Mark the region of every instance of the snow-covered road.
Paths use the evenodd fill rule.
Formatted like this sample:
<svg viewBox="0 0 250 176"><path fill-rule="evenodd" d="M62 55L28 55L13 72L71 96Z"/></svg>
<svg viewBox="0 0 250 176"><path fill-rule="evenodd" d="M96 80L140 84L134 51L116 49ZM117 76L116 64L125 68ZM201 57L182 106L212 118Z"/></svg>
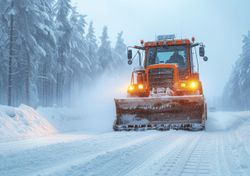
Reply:
<svg viewBox="0 0 250 176"><path fill-rule="evenodd" d="M15 176L25 175L29 176L36 175L44 176L48 175L69 176L116 176L120 175L133 176L149 176L153 175L157 176L166 175L174 176L213 175L225 175L230 176L250 175L250 118L247 114L227 113L218 112L211 115L208 124L207 131L194 132L182 131L169 131L163 132L157 131L135 132L111 132L99 134L73 133L75 134L62 134L40 138L0 143L0 176Z"/></svg>

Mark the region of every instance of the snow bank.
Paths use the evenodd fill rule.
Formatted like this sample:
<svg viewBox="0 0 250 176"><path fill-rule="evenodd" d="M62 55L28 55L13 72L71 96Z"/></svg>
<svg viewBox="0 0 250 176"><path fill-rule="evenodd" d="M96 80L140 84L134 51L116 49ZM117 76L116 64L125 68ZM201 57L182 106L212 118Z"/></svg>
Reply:
<svg viewBox="0 0 250 176"><path fill-rule="evenodd" d="M23 138L41 136L42 136L55 133L58 131L46 120L46 118L42 116L32 108L28 106L24 105L21 105L17 108L6 106L4 106L0 105L0 141L7 140L11 140L19 138Z"/></svg>
<svg viewBox="0 0 250 176"><path fill-rule="evenodd" d="M242 112L210 112L208 115L208 119L206 129L209 131L224 131L238 128L240 126L243 124L247 124L250 123L250 111L244 111Z"/></svg>
<svg viewBox="0 0 250 176"><path fill-rule="evenodd" d="M84 113L79 109L73 108L69 108L63 107L65 108L55 107L38 107L37 110L39 113L46 117L49 122L60 132L65 132L80 131L84 130Z"/></svg>

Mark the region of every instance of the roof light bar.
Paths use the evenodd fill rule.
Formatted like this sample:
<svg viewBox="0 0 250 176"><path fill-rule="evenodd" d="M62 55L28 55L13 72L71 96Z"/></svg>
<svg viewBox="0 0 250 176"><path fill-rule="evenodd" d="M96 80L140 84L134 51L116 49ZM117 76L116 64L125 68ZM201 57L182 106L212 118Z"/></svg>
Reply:
<svg viewBox="0 0 250 176"><path fill-rule="evenodd" d="M157 36L157 41L171 40L174 40L176 38L174 34L169 34L171 35L161 35Z"/></svg>

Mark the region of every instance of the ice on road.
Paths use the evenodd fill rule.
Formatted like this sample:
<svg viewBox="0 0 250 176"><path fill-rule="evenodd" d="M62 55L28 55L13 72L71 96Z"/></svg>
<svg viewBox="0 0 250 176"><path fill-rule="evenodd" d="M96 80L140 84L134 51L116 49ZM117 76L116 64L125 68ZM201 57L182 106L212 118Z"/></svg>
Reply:
<svg viewBox="0 0 250 176"><path fill-rule="evenodd" d="M224 175L231 176L250 176L250 112L233 113L217 112L210 115L207 125L207 130L198 132L180 131L176 131L172 130L163 132L157 131L129 132L113 132L98 134L87 134L83 133L69 134L61 134L33 139L29 139L17 141L0 142L0 176L18 176L22 175L27 176L94 176L116 176L120 175L129 176L163 176L167 175L172 176L220 176Z"/></svg>

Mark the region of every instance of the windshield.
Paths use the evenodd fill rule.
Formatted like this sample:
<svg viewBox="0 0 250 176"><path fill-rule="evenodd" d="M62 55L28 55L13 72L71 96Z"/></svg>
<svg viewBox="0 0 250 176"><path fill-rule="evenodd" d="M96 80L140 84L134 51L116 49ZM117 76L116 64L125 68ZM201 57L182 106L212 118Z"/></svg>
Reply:
<svg viewBox="0 0 250 176"><path fill-rule="evenodd" d="M146 66L155 64L168 63L174 63L178 64L179 68L185 69L186 68L187 70L188 63L188 59L187 55L188 55L187 51L188 51L186 46L172 46L168 47L152 47L148 49L147 54Z"/></svg>

